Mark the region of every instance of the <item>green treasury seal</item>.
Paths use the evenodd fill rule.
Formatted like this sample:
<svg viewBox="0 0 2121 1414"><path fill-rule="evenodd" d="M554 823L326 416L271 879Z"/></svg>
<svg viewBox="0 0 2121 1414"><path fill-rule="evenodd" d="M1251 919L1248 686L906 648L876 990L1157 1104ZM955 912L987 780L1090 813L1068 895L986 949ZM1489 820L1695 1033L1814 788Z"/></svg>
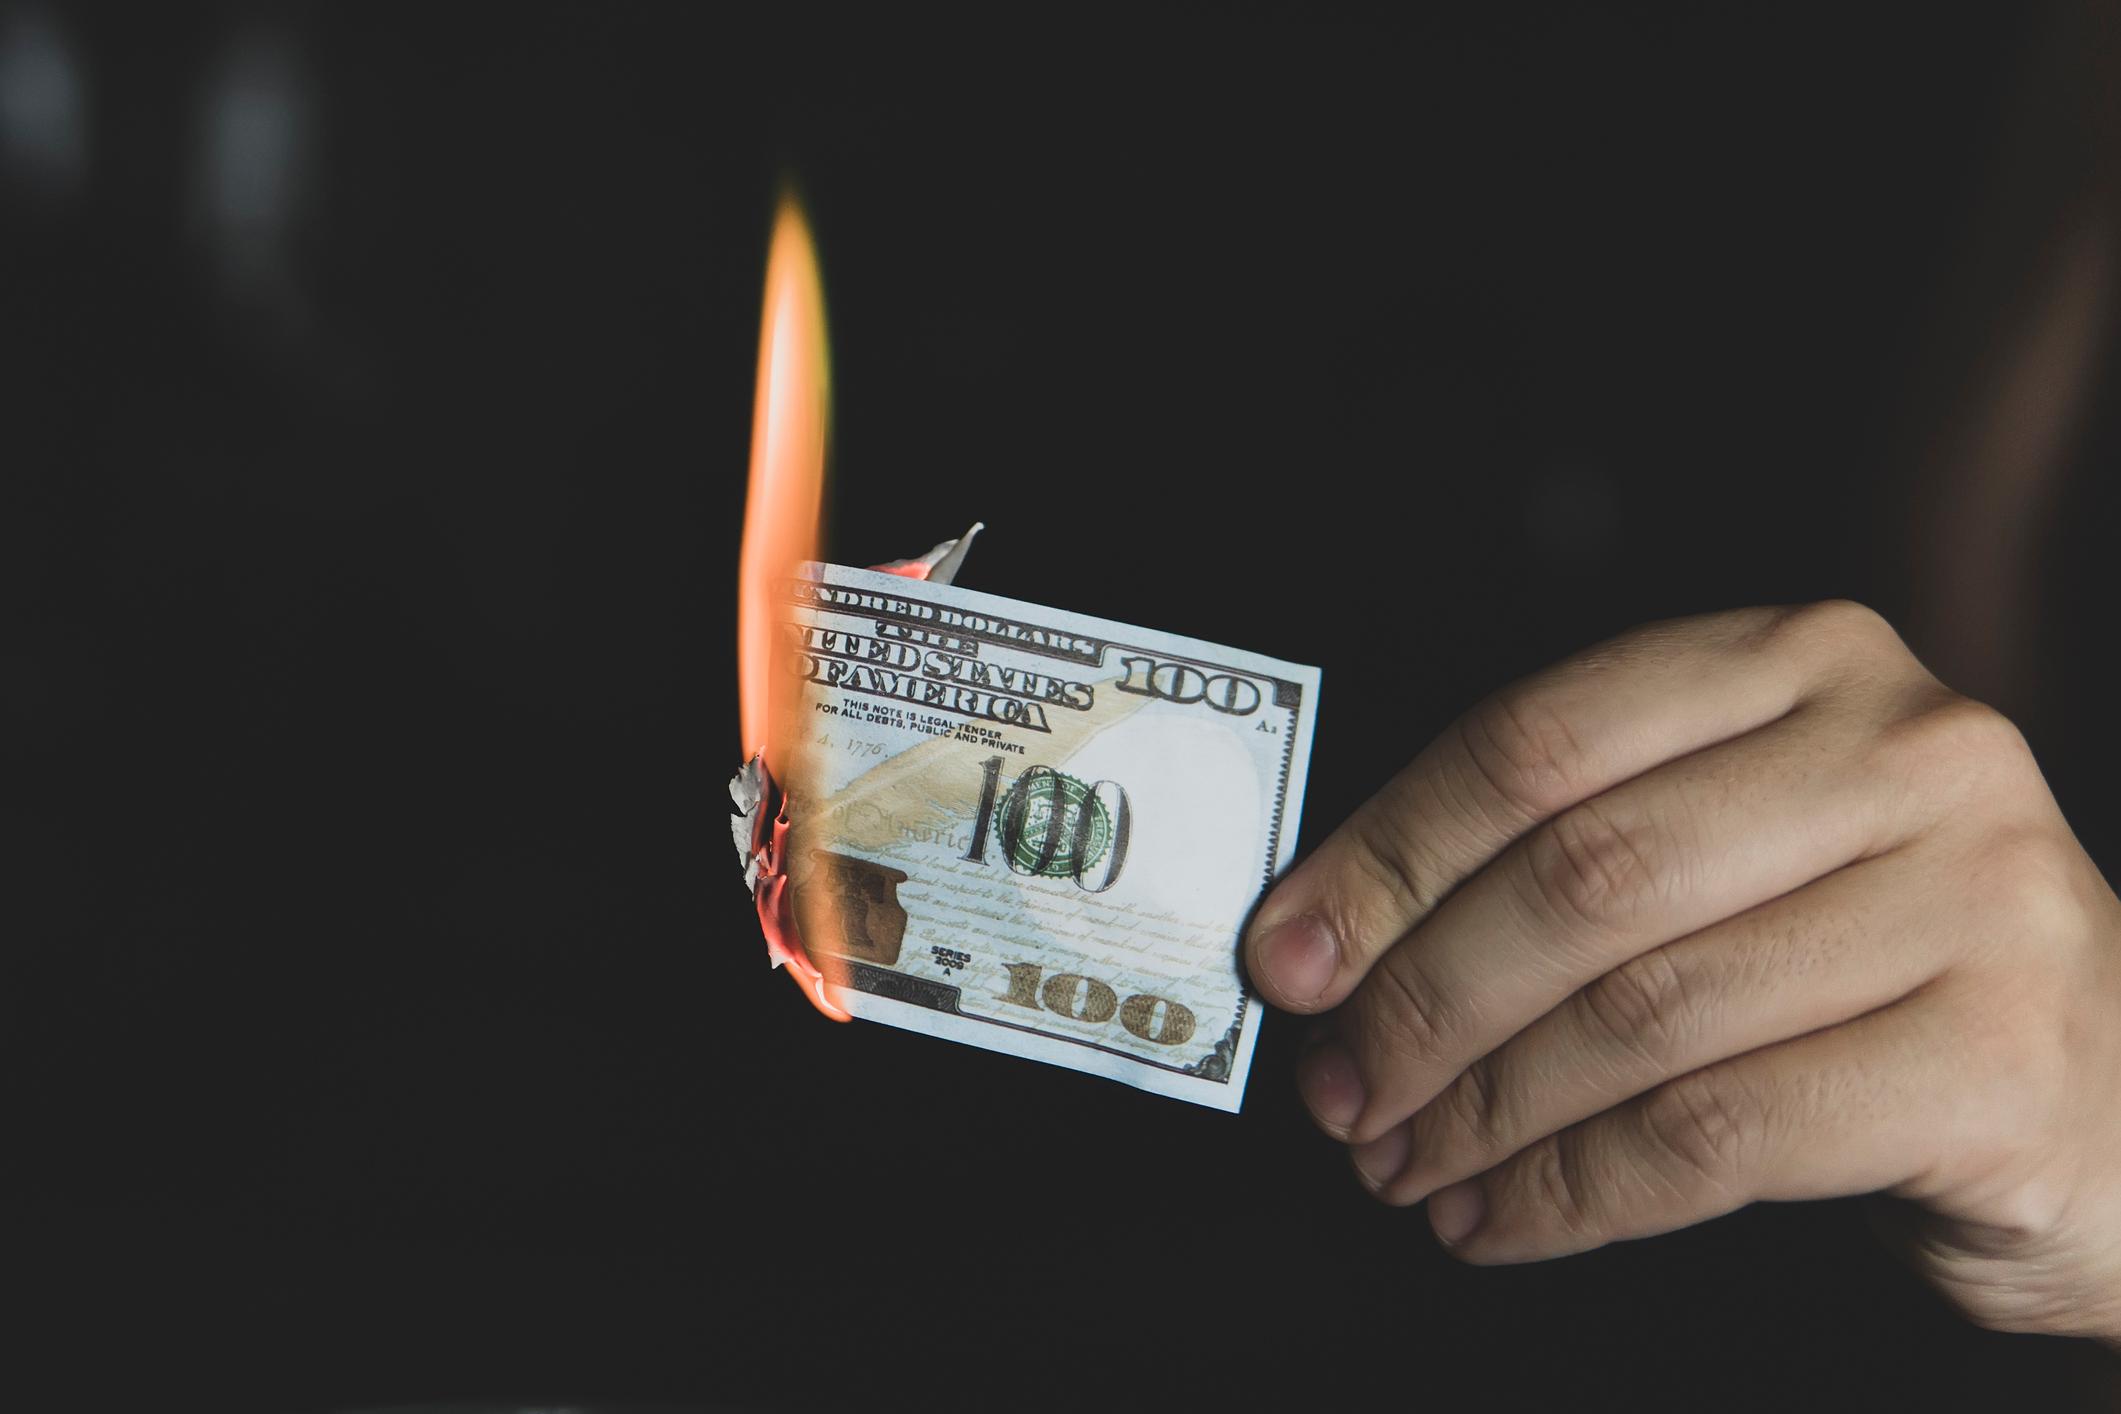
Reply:
<svg viewBox="0 0 2121 1414"><path fill-rule="evenodd" d="M1112 841L1113 827L1108 810L1092 789L1077 779L1044 766L1032 766L1019 776L995 807L994 823L1011 867L1015 872L1053 877L1079 877L1101 860Z"/></svg>

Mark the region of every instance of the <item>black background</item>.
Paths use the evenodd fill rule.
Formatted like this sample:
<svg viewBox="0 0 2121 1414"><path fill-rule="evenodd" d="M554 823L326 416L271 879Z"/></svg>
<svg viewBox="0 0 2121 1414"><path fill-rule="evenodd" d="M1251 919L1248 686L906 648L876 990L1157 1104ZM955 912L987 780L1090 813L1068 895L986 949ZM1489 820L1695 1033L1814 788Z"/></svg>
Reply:
<svg viewBox="0 0 2121 1414"><path fill-rule="evenodd" d="M741 1407L1244 1407L1279 1399L1439 1408L2055 1408L2084 1373L2078 1347L1972 1331L1871 1245L1854 1204L1757 1208L1697 1230L1528 1269L1466 1270L1437 1252L1421 1214L1373 1206L1302 1114L1288 1076L1301 1027L1269 1019L1241 1118L874 1026L830 1027L767 969L722 825L735 748L732 606L767 218L784 172L803 182L824 249L838 399L830 551L853 564L907 555L984 518L965 585L1318 663L1325 681L1304 836L1314 842L1460 709L1505 679L1644 618L1840 594L1910 611L1908 438L1941 302L2012 267L1971 247L2041 7L1688 16L1682 6L1284 17L1259 7L1051 12L1038 24L977 10L855 21L823 10L304 7L0 12L65 50L79 77L79 163L6 169L0 549L7 615L8 892L26 908L0 956L7 1123L0 1281L17 1304L2 1382L64 1377L38 1404L298 1410L439 1397L631 1398ZM2111 765L2065 711L2034 738L2087 840L2110 836ZM2042 671L2081 677L2095 634L2043 642ZM226 178L213 134L279 175Z"/></svg>

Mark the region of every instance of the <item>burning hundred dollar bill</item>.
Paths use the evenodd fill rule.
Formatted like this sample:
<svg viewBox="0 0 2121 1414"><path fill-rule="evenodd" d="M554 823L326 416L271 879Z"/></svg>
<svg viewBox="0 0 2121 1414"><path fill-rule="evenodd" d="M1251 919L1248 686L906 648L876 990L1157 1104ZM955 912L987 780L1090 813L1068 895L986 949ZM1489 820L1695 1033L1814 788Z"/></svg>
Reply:
<svg viewBox="0 0 2121 1414"><path fill-rule="evenodd" d="M874 571L812 562L787 579L779 595L787 677L797 690L773 773L755 756L733 783L738 848L776 963L793 967L823 1009L1098 1074L1226 1110L1238 1109L1260 1015L1239 968L1237 940L1248 910L1290 857L1319 691L1316 670L1185 638Z"/></svg>
<svg viewBox="0 0 2121 1414"><path fill-rule="evenodd" d="M919 558L865 570L821 562L816 552L828 406L821 288L799 210L784 202L770 257L740 594L739 673L746 761L732 782L732 835L774 967L785 968L818 1008L1075 1069L1224 1110L1238 1110L1260 1018L1237 959L1242 922L1293 851L1318 698L1317 670L1179 636L970 591L952 583L979 526Z"/></svg>

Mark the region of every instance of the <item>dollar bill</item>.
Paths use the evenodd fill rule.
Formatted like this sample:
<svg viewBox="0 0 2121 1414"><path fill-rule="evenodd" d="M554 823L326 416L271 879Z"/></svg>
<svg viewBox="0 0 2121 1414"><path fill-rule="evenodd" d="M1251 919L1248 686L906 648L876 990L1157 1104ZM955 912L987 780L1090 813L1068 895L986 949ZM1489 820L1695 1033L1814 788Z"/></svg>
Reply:
<svg viewBox="0 0 2121 1414"><path fill-rule="evenodd" d="M1185 637L867 570L811 563L783 583L778 667L790 743L776 754L791 821L783 861L800 935L836 1003L857 1017L1091 1073L1231 1112L1239 1109L1261 1017L1237 957L1241 926L1294 847L1320 685L1318 670Z"/></svg>

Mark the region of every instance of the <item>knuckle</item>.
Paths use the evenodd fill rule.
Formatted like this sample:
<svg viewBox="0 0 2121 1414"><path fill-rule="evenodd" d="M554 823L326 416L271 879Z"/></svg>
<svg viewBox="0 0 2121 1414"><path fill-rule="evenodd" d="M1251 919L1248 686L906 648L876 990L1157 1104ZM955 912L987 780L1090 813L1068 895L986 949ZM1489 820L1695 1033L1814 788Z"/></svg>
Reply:
<svg viewBox="0 0 2121 1414"><path fill-rule="evenodd" d="M1448 1054L1454 1023L1437 990L1424 979L1405 948L1395 949L1375 968L1359 993L1358 1026L1368 1048L1388 1066L1413 1065L1423 1067L1436 1065Z"/></svg>
<svg viewBox="0 0 2121 1414"><path fill-rule="evenodd" d="M2018 726L2000 711L1974 699L1956 695L1923 714L1923 738L1944 761L1960 766L1976 765L2005 771L2034 770L2033 751Z"/></svg>
<svg viewBox="0 0 2121 1414"><path fill-rule="evenodd" d="M1928 783L1928 789L1954 794L1976 792L1990 809L2015 803L2022 805L2044 797L2045 786L2027 740L2010 719L1990 706L1956 694L1948 694L1886 728L1878 741L1876 766L1890 778Z"/></svg>
<svg viewBox="0 0 2121 1414"><path fill-rule="evenodd" d="M1587 1177L1588 1166L1584 1161L1580 1130L1567 1130L1530 1147L1511 1165L1516 1187L1525 1201L1535 1205L1561 1229L1580 1240L1593 1238L1597 1224L1593 1191Z"/></svg>
<svg viewBox="0 0 2121 1414"><path fill-rule="evenodd" d="M1757 1110L1725 1073L1711 1068L1678 1077L1651 1093L1641 1109L1643 1126L1653 1150L1651 1161L1683 1193L1706 1188L1720 1192L1734 1185L1756 1140Z"/></svg>
<svg viewBox="0 0 2121 1414"><path fill-rule="evenodd" d="M1579 805L1552 820L1528 839L1527 861L1539 900L1551 911L1571 920L1601 926L1627 921L1653 902L1665 888L1661 861L1667 851L1659 836L1659 827L1645 819L1623 819L1596 801Z"/></svg>
<svg viewBox="0 0 2121 1414"><path fill-rule="evenodd" d="M1960 1072L1961 1100L1969 1112L1988 1114L1987 1137L1969 1157L2006 1161L2011 1154L2033 1152L2052 1142L2052 1135L2084 1124L2077 1098L2090 1091L2083 1068L2088 1048L2082 1034L2066 1020L2082 983L2068 967L2045 965L2012 967L2007 974L1993 968L1945 978L1933 991L1932 1035L1947 1037Z"/></svg>
<svg viewBox="0 0 2121 1414"><path fill-rule="evenodd" d="M1543 818L1576 798L1585 769L1585 754L1566 718L1534 688L1519 684L1495 694L1461 719L1459 729L1464 754L1487 791L1518 819L1514 823Z"/></svg>
<svg viewBox="0 0 2121 1414"><path fill-rule="evenodd" d="M1681 1053L1700 1022L1692 990L1684 974L1665 949L1657 949L1634 958L1595 980L1578 994L1580 1010L1588 1029L1601 1049L1620 1061L1625 1069L1659 1072Z"/></svg>
<svg viewBox="0 0 2121 1414"><path fill-rule="evenodd" d="M1438 1098L1415 1115L1416 1135L1419 1150L1432 1161L1456 1169L1463 1162L1477 1162L1510 1148L1520 1109L1502 1088L1504 1082L1484 1058L1466 1069Z"/></svg>
<svg viewBox="0 0 2121 1414"><path fill-rule="evenodd" d="M1763 639L1770 648L1794 649L1807 657L1826 656L1835 658L1868 659L1887 654L1908 654L1899 634L1879 612L1854 600L1830 599L1787 608L1768 629Z"/></svg>
<svg viewBox="0 0 2121 1414"><path fill-rule="evenodd" d="M1410 824L1416 812L1401 808L1402 803L1395 798L1375 800L1350 820L1350 867L1372 894L1389 899L1392 916L1407 919L1427 913L1441 899L1440 872L1429 864L1428 857Z"/></svg>
<svg viewBox="0 0 2121 1414"><path fill-rule="evenodd" d="M2081 1062L2082 1049L2053 1017L2068 1001L2043 981L2028 986L2024 993L1998 1009L2012 1024L1990 1030L1983 1046L1994 1093L2006 1097L2021 1123L2036 1131L2051 1128L2065 1097L2073 1092L2072 1079Z"/></svg>
<svg viewBox="0 0 2121 1414"><path fill-rule="evenodd" d="M2084 1048L2068 1027L2054 1021L2059 1008L2067 1005L2066 998L2037 983L2014 1007L2004 1009L2019 1024L1991 1034L1991 1050L1996 1059L1990 1070L1992 1094L2007 1098L2021 1145L2038 1143L2038 1136L2070 1127L2074 1109L2069 1097L2085 1093Z"/></svg>
<svg viewBox="0 0 2121 1414"><path fill-rule="evenodd" d="M2007 829L1983 841L1971 881L1988 930L1999 943L2022 955L2027 941L2065 944L2064 955L2074 955L2094 931L2094 914L2080 889L2074 846L2046 827Z"/></svg>
<svg viewBox="0 0 2121 1414"><path fill-rule="evenodd" d="M2063 850L2048 831L2015 828L1991 837L1983 843L1981 863L1984 891L1999 903L2008 917L2043 910L2054 898L2070 893Z"/></svg>

